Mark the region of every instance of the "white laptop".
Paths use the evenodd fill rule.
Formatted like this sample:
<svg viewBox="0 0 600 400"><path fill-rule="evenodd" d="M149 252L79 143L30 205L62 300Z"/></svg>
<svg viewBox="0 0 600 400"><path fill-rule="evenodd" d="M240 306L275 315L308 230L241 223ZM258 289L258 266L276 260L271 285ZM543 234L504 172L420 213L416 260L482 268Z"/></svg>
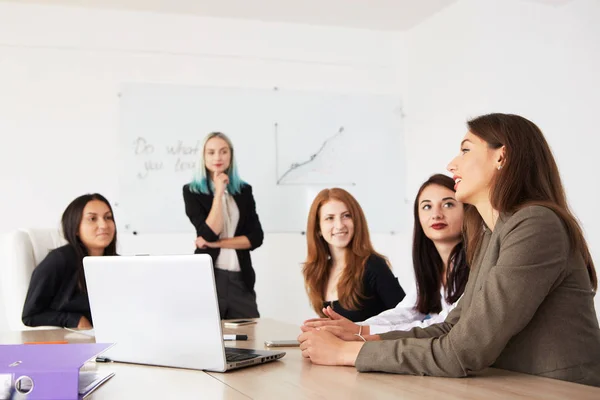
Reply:
<svg viewBox="0 0 600 400"><path fill-rule="evenodd" d="M141 256L119 256L85 257L83 261L96 342L117 344L103 354L105 358L115 361L215 371L220 372L276 360L284 356L286 352L225 348L224 344L211 256L202 255Z"/></svg>

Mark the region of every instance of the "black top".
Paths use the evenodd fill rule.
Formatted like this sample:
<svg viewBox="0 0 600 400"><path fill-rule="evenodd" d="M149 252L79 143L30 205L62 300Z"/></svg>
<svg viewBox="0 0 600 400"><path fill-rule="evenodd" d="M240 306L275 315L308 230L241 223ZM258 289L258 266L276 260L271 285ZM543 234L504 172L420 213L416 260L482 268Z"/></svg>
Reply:
<svg viewBox="0 0 600 400"><path fill-rule="evenodd" d="M68 244L51 251L34 270L32 274L27 295L23 309L22 318L23 323L28 326L54 326L76 328L80 319L83 315L92 323L88 294L82 292L78 287L78 281L77 266L79 262L74 248Z"/></svg>
<svg viewBox="0 0 600 400"><path fill-rule="evenodd" d="M240 194L232 195L239 210L239 219L234 236L246 236L250 242L251 248L244 250L236 250L240 266L243 281L248 289L252 292L254 291L255 277L255 273L253 269L250 255L250 251L262 246L264 236L262 228L256 211L256 207L252 192L252 187L247 184L243 184ZM211 228L205 223L211 209L214 197L213 194L192 193L189 188L189 183L183 186L183 195L186 213L196 230L197 237L202 237L209 242L214 242L219 240L219 236L213 232ZM220 253L220 248L196 248L195 254L205 253L210 255L214 265Z"/></svg>
<svg viewBox="0 0 600 400"><path fill-rule="evenodd" d="M342 307L336 299L334 302L326 301L323 303L323 307L331 306L337 313L354 322L363 321L384 311L393 308L405 297L405 293L394 275L385 260L380 257L372 254L366 262L363 278L363 294L367 297L361 303L358 310L347 310Z"/></svg>

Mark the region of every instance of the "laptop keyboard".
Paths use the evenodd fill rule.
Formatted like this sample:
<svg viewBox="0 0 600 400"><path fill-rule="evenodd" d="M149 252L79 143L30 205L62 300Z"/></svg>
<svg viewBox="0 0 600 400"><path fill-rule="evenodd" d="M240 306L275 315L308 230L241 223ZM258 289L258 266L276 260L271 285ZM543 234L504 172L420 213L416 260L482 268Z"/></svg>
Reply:
<svg viewBox="0 0 600 400"><path fill-rule="evenodd" d="M226 362L234 362L248 360L253 358L260 357L255 351L251 349L233 348L225 347Z"/></svg>

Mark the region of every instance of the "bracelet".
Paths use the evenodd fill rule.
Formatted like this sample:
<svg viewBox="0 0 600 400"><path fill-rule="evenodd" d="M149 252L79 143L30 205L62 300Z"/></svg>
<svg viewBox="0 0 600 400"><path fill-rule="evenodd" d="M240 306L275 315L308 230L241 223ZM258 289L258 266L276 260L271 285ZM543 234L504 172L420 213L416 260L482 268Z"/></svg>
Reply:
<svg viewBox="0 0 600 400"><path fill-rule="evenodd" d="M356 336L360 338L365 342L366 342L366 339L360 334L354 334L354 336Z"/></svg>
<svg viewBox="0 0 600 400"><path fill-rule="evenodd" d="M360 338L365 342L366 342L366 340L362 335L362 325L359 325L359 330L358 334L354 334L354 336L358 336Z"/></svg>

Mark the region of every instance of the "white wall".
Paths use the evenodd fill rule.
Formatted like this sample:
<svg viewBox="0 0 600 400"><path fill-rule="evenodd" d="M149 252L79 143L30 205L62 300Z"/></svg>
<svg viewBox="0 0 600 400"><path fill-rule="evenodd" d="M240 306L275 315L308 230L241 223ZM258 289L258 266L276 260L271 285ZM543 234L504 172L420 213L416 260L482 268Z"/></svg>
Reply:
<svg viewBox="0 0 600 400"><path fill-rule="evenodd" d="M406 50L407 77L405 89L408 193L413 193L428 174L442 169L458 153L460 141L466 130L465 122L468 118L491 112L517 113L531 119L542 129L555 154L572 208L581 221L600 272L600 216L595 205L600 195L597 158L598 130L597 114L600 98L600 2L593 0L576 0L560 7L513 0L462 0L450 6L401 37L399 49ZM600 296L596 296L596 309L600 312Z"/></svg>
<svg viewBox="0 0 600 400"><path fill-rule="evenodd" d="M179 84L236 86L375 93L402 93L403 70L396 67L402 50L394 35L381 32L204 18L135 12L118 12L0 3L0 179L2 184L0 233L23 227L57 227L61 213L73 198L83 193L97 191L112 199L117 197L118 92L121 82L154 82ZM305 256L305 239L302 235L267 235L264 245L252 254L256 270L259 308L263 316L298 322L312 314L304 291L300 264ZM194 234L191 228L188 235L160 235L120 236L121 254L151 253L155 254L192 253ZM409 286L412 279L409 254L410 242L405 235L374 237L376 249L390 257L402 282Z"/></svg>

